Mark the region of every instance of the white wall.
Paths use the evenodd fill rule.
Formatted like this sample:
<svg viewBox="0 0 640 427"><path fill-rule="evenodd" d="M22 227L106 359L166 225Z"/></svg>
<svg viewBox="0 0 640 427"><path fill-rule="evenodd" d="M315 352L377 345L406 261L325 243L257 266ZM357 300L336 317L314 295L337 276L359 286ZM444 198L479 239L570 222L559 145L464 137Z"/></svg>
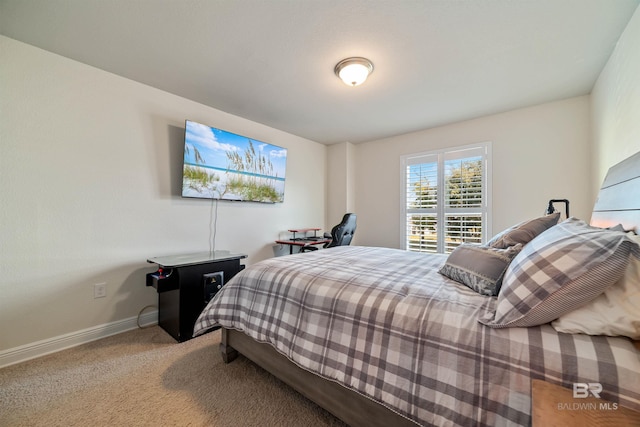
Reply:
<svg viewBox="0 0 640 427"><path fill-rule="evenodd" d="M357 145L353 156L355 164L356 211L358 218L357 243L363 245L400 247L400 156L408 154L487 141L492 141L493 198L492 231L497 232L514 224L543 214L549 198L566 198L570 200L571 215L588 220L592 205L588 185L590 160L589 149L589 96L582 96L565 100L517 110Z"/></svg>
<svg viewBox="0 0 640 427"><path fill-rule="evenodd" d="M321 145L120 77L13 40L0 35L0 263L0 351L135 316L143 306L158 302L154 288L145 288L145 274L155 269L144 261L149 257L209 250L213 202L180 198L184 119L189 119L288 148L285 202L281 204L219 202L216 248L249 254L248 264L274 255L274 242L287 228L317 225L324 228L326 147ZM93 284L107 282L107 298L93 299Z"/></svg>
<svg viewBox="0 0 640 427"><path fill-rule="evenodd" d="M340 222L345 213L353 212L355 208L354 171L353 165L354 159L354 147L352 143L345 142L328 146L327 151L327 213L325 222L329 227L327 231L332 227Z"/></svg>
<svg viewBox="0 0 640 427"><path fill-rule="evenodd" d="M632 155L640 150L640 12L638 8L620 38L614 51L598 79L592 92L592 113L593 163L594 172L592 184L592 192L594 199L601 183L609 167Z"/></svg>

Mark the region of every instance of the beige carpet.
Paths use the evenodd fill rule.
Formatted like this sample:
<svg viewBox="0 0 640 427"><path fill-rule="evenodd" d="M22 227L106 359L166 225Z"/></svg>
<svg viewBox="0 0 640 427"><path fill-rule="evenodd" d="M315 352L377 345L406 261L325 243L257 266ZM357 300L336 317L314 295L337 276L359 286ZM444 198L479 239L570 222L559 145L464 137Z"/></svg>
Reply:
<svg viewBox="0 0 640 427"><path fill-rule="evenodd" d="M219 330L178 345L162 328L155 326L121 334L20 364L0 369L0 426L285 426L345 426L340 421L243 357L229 364L223 364L218 349L220 334Z"/></svg>

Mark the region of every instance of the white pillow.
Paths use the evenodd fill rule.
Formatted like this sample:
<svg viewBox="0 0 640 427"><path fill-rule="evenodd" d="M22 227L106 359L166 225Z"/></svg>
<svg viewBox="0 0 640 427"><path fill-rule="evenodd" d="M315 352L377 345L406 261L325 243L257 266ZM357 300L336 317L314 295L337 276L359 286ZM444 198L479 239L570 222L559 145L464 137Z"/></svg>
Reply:
<svg viewBox="0 0 640 427"><path fill-rule="evenodd" d="M640 260L631 255L629 262L622 278L591 302L582 307L563 315L551 323L556 331L568 333L582 333L592 335L627 336L633 339L640 339ZM640 237L631 232L627 235L640 245Z"/></svg>

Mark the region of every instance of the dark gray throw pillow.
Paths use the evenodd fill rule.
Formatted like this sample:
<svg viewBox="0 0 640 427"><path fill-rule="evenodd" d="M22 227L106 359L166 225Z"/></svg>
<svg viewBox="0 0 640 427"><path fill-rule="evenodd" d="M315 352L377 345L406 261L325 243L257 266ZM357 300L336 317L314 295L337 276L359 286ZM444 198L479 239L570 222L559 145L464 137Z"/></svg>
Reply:
<svg viewBox="0 0 640 427"><path fill-rule="evenodd" d="M511 261L522 249L522 244L516 244L504 249L496 248L484 245L472 244L463 244L455 248L439 271L443 275L467 286L482 295L493 296L498 295L504 274Z"/></svg>
<svg viewBox="0 0 640 427"><path fill-rule="evenodd" d="M493 237L487 244L487 246L503 249L519 243L525 245L537 236L548 229L557 224L561 214L557 212L552 214L547 215L531 220L520 223L505 230Z"/></svg>

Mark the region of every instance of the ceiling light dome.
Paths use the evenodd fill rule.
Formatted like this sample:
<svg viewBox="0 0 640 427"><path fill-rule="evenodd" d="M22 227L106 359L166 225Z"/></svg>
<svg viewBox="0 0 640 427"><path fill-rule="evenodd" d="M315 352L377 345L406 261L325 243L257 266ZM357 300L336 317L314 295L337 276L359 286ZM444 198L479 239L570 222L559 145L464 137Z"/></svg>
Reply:
<svg viewBox="0 0 640 427"><path fill-rule="evenodd" d="M363 83L373 71L373 64L368 59L360 57L350 57L352 58L347 58L339 62L335 67L334 72L343 82L349 86L357 86Z"/></svg>

